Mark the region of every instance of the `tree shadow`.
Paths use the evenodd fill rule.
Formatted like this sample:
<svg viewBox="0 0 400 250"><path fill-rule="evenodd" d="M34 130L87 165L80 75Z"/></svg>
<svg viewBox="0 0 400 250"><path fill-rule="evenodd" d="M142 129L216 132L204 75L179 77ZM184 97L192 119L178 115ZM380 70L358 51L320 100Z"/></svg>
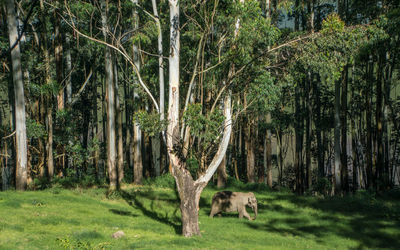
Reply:
<svg viewBox="0 0 400 250"><path fill-rule="evenodd" d="M373 199L376 203L372 207L371 201L363 197L328 198L323 199L285 194L277 194L275 200L268 200L269 204L262 204L263 209L276 210L285 215L284 218L272 219L265 223L246 223L247 226L256 230L264 230L270 232L277 233L285 236L291 235L315 240L318 243L323 243L330 240L329 235L335 235L346 239L350 239L359 243L355 249L373 248L400 249L400 237L397 236L400 229L400 204L389 211L385 211L385 209L381 202ZM285 208L281 209L277 202L287 201L295 205L299 210ZM308 218L302 213L302 208L311 208L318 211L311 214L312 218Z"/></svg>
<svg viewBox="0 0 400 250"><path fill-rule="evenodd" d="M180 221L180 217L179 219L177 215L178 209L177 207L170 216L167 211L164 216L156 210L162 210L162 208L156 206L154 201L156 200L166 202L172 202L176 205L177 199L161 198L155 195L150 189L146 191L133 191L131 194L125 191L121 191L121 194L124 200L131 206L137 208L142 211L144 215L158 222L165 224L174 228L176 234L182 234L182 227ZM146 199L151 201L150 208L147 208L144 203L139 200L142 199Z"/></svg>
<svg viewBox="0 0 400 250"><path fill-rule="evenodd" d="M118 215L125 216L138 217L138 215L131 213L133 212L121 210L115 209L109 209L109 211L113 213Z"/></svg>

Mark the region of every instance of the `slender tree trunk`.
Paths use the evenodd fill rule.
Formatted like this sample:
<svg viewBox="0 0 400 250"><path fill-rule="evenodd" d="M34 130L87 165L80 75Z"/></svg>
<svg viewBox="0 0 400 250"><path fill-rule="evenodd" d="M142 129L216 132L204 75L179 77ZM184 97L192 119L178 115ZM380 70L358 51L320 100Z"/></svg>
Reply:
<svg viewBox="0 0 400 250"><path fill-rule="evenodd" d="M6 0L7 18L7 22L9 37L9 44L11 49L12 47L11 53L12 71L14 87L15 105L15 112L16 150L16 190L25 190L27 186L27 142L25 118L25 111L24 88L22 71L21 66L21 59L19 42L17 43L18 34L17 29L18 25L14 2L13 0Z"/></svg>
<svg viewBox="0 0 400 250"><path fill-rule="evenodd" d="M306 187L308 190L311 189L312 184L311 155L311 143L312 137L311 139L312 123L312 115L313 117L312 110L311 95L312 77L311 72L308 72L308 81L306 81L306 103L307 107L306 126Z"/></svg>
<svg viewBox="0 0 400 250"><path fill-rule="evenodd" d="M367 188L372 188L374 181L373 183L372 165L373 167L372 160L372 127L371 123L372 111L371 97L372 93L371 88L372 90L372 81L374 64L371 58L369 64L368 62L367 73L367 84L365 97L366 103L366 119L367 141L366 149L367 167Z"/></svg>
<svg viewBox="0 0 400 250"><path fill-rule="evenodd" d="M270 128L267 128L266 131L266 136L264 139L264 160L265 168L267 172L267 183L270 188L272 188L272 141L272 133ZM266 121L269 126L270 126L271 120L271 115L269 112L267 115Z"/></svg>
<svg viewBox="0 0 400 250"><path fill-rule="evenodd" d="M47 172L49 180L53 179L54 171L53 146L53 122L52 118L53 102L53 94L49 93L44 97L46 109L45 107L45 117L47 133L46 149L47 155L46 153L47 163ZM40 4L41 8L41 12L43 25L42 44L42 51L44 55L44 72L46 85L52 85L51 67L49 47L47 41L46 15L48 14L44 6L43 0L41 0Z"/></svg>
<svg viewBox="0 0 400 250"><path fill-rule="evenodd" d="M61 87L63 80L63 53L62 36L60 30L60 19L58 11L55 11L54 15L55 23L55 30L54 34L55 38L55 52L54 50L55 55L56 71L56 76L57 82L60 86L60 90L57 96L57 106L58 110L60 110L64 109L64 88Z"/></svg>
<svg viewBox="0 0 400 250"><path fill-rule="evenodd" d="M384 123L383 129L384 145L384 167L386 176L385 181L386 185L393 186L394 184L391 177L390 165L390 146L391 148L390 141L390 137L388 122L389 124L389 114L391 99L390 101L391 95L391 87L392 75L396 56L394 54L390 59L391 55L388 51L386 55L387 64L386 65L384 83L384 119L383 117ZM391 58L391 64L389 63Z"/></svg>
<svg viewBox="0 0 400 250"><path fill-rule="evenodd" d="M218 188L222 188L225 187L227 178L226 167L226 157L225 155L219 166L217 170L218 179L217 180L217 186Z"/></svg>
<svg viewBox="0 0 400 250"><path fill-rule="evenodd" d="M134 126L134 136L133 140L134 148L134 184L142 184L143 172L142 147L142 134L139 123L135 121ZM140 60L139 49L135 43L133 46L133 50L134 64L140 72ZM133 14L134 18L134 28L138 30L139 24L139 16L137 10L135 9ZM134 93L134 101L139 103L139 96L136 90ZM135 81L136 81L135 86L139 86L137 77L136 76ZM136 0L132 0L135 5L139 2Z"/></svg>
<svg viewBox="0 0 400 250"><path fill-rule="evenodd" d="M72 68L71 49L72 48L70 38L71 35L68 31L65 36L66 48L65 58L66 74L66 80L65 78L66 84L66 95L67 103L70 104L71 104L72 100L72 84L71 80Z"/></svg>
<svg viewBox="0 0 400 250"><path fill-rule="evenodd" d="M120 187L122 183L122 181L124 177L124 161L123 140L123 129L122 112L120 104L120 101L118 87L118 76L117 65L115 61L114 66L114 73L115 95L116 102L117 122L117 126L118 140L117 145L118 143L117 150L117 166L118 186Z"/></svg>
<svg viewBox="0 0 400 250"><path fill-rule="evenodd" d="M321 135L322 135L321 130L321 105L320 94L320 90L319 85L318 87L319 81L314 87L315 91L316 109L316 120L315 124L316 130L317 145L318 171L318 177L321 178L325 176L324 165L324 158L323 160L324 150Z"/></svg>
<svg viewBox="0 0 400 250"><path fill-rule="evenodd" d="M105 59L106 91L107 113L107 162L109 177L110 182L109 187L110 190L115 190L117 187L117 179L116 156L117 152L116 151L115 114L115 93L114 88L113 65L111 49L107 46L105 49ZM101 0L101 7L102 29L103 35L106 42L108 37L107 11L106 0Z"/></svg>
<svg viewBox="0 0 400 250"><path fill-rule="evenodd" d="M72 48L70 38L71 34L67 31L65 35L66 49L65 57L66 75L66 79L65 77L66 85L66 102L69 107L72 102L72 80L71 82L72 67L71 50ZM73 163L72 156L68 155L67 158L67 167L72 169L73 167ZM70 139L67 143L71 146L72 145L72 141ZM100 153L96 151L98 156L99 154ZM95 112L97 113L97 106Z"/></svg>
<svg viewBox="0 0 400 250"><path fill-rule="evenodd" d="M283 144L282 138L283 134L281 130L282 129L278 129L276 133L277 135L277 152L278 162L279 180L279 185L282 186L284 162L283 151Z"/></svg>
<svg viewBox="0 0 400 250"><path fill-rule="evenodd" d="M54 175L54 168L53 149L53 128L52 111L52 107L51 100L49 100L47 106L47 117L46 117L48 132L48 137L46 145L47 157L47 162L48 174L49 180L53 180L52 179Z"/></svg>
<svg viewBox="0 0 400 250"><path fill-rule="evenodd" d="M254 134L253 135L254 130L252 125L248 120L248 124L246 130L246 139L245 144L246 144L247 170L247 180L250 184L255 182L255 161L254 142L254 138L253 140Z"/></svg>
<svg viewBox="0 0 400 250"><path fill-rule="evenodd" d="M358 179L359 166L358 157L358 152L357 130L356 117L351 117L351 132L352 152L352 170L353 174L352 179L352 191L355 192L357 191L359 186ZM353 63L352 67L351 92L351 97L354 96L355 88L355 66ZM360 115L362 115L361 112Z"/></svg>
<svg viewBox="0 0 400 250"><path fill-rule="evenodd" d="M300 93L299 86L297 86L295 92L296 90L295 97L295 108L296 112L295 131L295 156L294 163L296 175L296 183L295 188L297 193L299 194L303 192L302 179L302 173L301 169L302 161L302 139L303 133L300 119L302 119L301 115L300 114Z"/></svg>
<svg viewBox="0 0 400 250"><path fill-rule="evenodd" d="M377 155L376 174L377 186L378 190L382 190L384 187L384 156L383 145L384 147L383 140L383 109L382 101L383 103L382 83L384 79L384 72L383 74L384 66L383 68L384 60L384 56L379 55L377 72L376 87L376 112L375 116L376 120L376 125Z"/></svg>
<svg viewBox="0 0 400 250"><path fill-rule="evenodd" d="M160 97L159 101L160 111L160 120L162 121L164 120L165 94L164 78L163 55L163 47L162 42L163 42L161 26L157 8L156 0L152 0L153 13L156 18L156 22L158 33L158 54L159 76L159 87ZM152 143L153 151L153 158L155 169L156 176L159 176L161 171L161 145L160 136L154 136Z"/></svg>
<svg viewBox="0 0 400 250"><path fill-rule="evenodd" d="M341 190L341 181L340 177L341 161L340 135L341 122L340 121L340 82L339 80L335 82L335 104L334 125L335 123L334 130L334 146L335 154L334 159L335 157L334 164L334 190L335 194L338 194Z"/></svg>
<svg viewBox="0 0 400 250"><path fill-rule="evenodd" d="M341 172L340 170L342 187L345 192L349 192L349 182L347 158L347 100L348 78L348 67L347 65L344 67L342 83L341 104Z"/></svg>
<svg viewBox="0 0 400 250"><path fill-rule="evenodd" d="M63 71L63 50L62 35L60 31L60 21L59 12L55 10L54 14L55 24L54 30L55 44L54 52L55 56L56 72L56 77L58 85L60 89L57 96L57 110L63 110L65 105L64 94L64 89L62 86L64 78ZM65 163L65 157L63 156L58 160L57 168L57 172L61 172L64 167ZM57 153L65 156L66 152L64 145L59 145L61 146Z"/></svg>

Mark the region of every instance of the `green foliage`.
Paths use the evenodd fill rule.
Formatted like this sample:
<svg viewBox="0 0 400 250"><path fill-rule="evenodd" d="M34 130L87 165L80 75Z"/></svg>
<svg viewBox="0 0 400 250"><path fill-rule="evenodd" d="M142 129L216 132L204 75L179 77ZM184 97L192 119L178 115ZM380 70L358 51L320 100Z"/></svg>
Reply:
<svg viewBox="0 0 400 250"><path fill-rule="evenodd" d="M274 80L268 72L264 70L262 70L253 81L250 85L248 96L248 102L250 103L254 101L257 110L263 112L268 112L274 109L275 105L279 102L280 92L281 90L279 86L274 84Z"/></svg>
<svg viewBox="0 0 400 250"><path fill-rule="evenodd" d="M330 180L329 179L324 177L325 178L318 178L317 183L313 186L314 190L321 194L325 195L329 195L330 192L332 188L332 184Z"/></svg>
<svg viewBox="0 0 400 250"><path fill-rule="evenodd" d="M219 137L222 128L224 117L222 113L221 110L217 109L212 113L207 116L202 114L202 109L201 104L190 104L187 109L183 116L185 122L187 126L191 127L191 134L199 138L204 143L202 147L207 148Z"/></svg>
<svg viewBox="0 0 400 250"><path fill-rule="evenodd" d="M322 23L322 28L321 33L323 34L327 34L339 32L343 32L345 28L345 24L344 23L340 18L340 16L336 13L332 13L334 14L330 14Z"/></svg>
<svg viewBox="0 0 400 250"><path fill-rule="evenodd" d="M139 111L135 113L134 118L134 122L138 122L140 124L141 128L144 132L148 133L149 136L154 136L158 134L162 131L166 129L168 121L167 120L161 121L160 116L160 114L156 113L149 113L145 111Z"/></svg>
<svg viewBox="0 0 400 250"><path fill-rule="evenodd" d="M31 119L27 118L26 121L27 137L30 138L37 139L47 137L47 133L45 127L45 126L40 123L36 122L36 120Z"/></svg>

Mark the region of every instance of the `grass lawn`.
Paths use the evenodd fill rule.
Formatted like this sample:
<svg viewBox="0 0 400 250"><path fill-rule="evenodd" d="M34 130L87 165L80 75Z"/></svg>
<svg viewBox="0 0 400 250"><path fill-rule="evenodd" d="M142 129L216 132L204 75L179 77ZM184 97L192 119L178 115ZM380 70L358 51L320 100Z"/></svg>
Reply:
<svg viewBox="0 0 400 250"><path fill-rule="evenodd" d="M255 221L239 220L236 214L226 214L221 217L209 218L211 196L217 191L211 188L206 189L201 196L200 209L200 225L202 236L187 239L181 236L180 213L176 193L172 189L126 186L122 195L107 200L104 189L66 189L54 188L41 191L16 192L12 191L0 192L0 249L132 249L136 248L155 249L195 249L199 248L216 249L366 249L371 248L400 249L400 200L398 196L376 198L364 192L351 197L319 199L314 197L298 197L290 193L267 191L254 191L259 203L259 215ZM118 239L111 238L111 234L119 230L124 231L125 237Z"/></svg>

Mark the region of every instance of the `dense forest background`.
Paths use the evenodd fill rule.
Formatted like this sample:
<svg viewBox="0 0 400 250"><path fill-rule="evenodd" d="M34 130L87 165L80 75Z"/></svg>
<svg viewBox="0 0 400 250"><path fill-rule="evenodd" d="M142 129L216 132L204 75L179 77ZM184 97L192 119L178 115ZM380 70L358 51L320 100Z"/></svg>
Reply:
<svg viewBox="0 0 400 250"><path fill-rule="evenodd" d="M122 183L143 183L146 178L177 172L174 168L179 160L194 180L206 176L216 154L224 153L212 180L221 188L230 178L251 183L262 183L275 188L289 188L298 193L312 192L327 195L346 193L362 189L386 190L400 184L400 114L399 61L400 5L397 0L344 0L334 1L312 0L215 0L211 1L179 0L180 16L175 24L170 7L178 1L37 0L27 1L2 0L0 6L0 47L1 51L0 100L0 162L1 190L15 188L20 190L45 188L53 183L79 183L87 185L109 184L110 189L118 189ZM171 108L175 88L170 86L174 68L179 70L177 119L181 126L171 130ZM173 45L177 40L180 59L176 65ZM219 150L229 131L230 135L225 152ZM232 117L228 125L227 106Z"/></svg>

